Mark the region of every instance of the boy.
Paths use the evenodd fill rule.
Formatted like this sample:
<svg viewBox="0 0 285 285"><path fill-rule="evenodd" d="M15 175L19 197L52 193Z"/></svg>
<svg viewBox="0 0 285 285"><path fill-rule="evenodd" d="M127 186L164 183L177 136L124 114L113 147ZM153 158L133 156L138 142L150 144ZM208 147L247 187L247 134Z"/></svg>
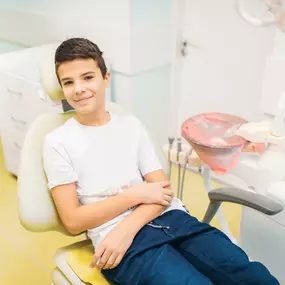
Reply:
<svg viewBox="0 0 285 285"><path fill-rule="evenodd" d="M105 89L109 83L110 75L106 68L102 53L97 45L86 39L74 38L64 41L55 52L55 66L58 79L67 101L75 109L75 115L63 125L47 135L44 146L44 165L53 199L63 224L71 233L76 234L87 230L95 248L95 253L90 266L98 266L106 277L114 283L130 285L141 284L189 284L194 285L219 284L223 285L238 284L280 284L261 263L250 262L245 253L228 239L223 233L207 224L201 223L186 211L179 199L175 198L155 153L154 148L141 122L131 115L116 115L105 109Z"/></svg>

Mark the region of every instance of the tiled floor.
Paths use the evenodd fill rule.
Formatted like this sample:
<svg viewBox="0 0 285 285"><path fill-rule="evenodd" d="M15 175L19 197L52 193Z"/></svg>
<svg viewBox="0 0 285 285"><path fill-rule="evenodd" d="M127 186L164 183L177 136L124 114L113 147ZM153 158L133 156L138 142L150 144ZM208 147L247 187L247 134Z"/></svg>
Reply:
<svg viewBox="0 0 285 285"><path fill-rule="evenodd" d="M57 248L75 242L74 238L67 237L55 232L43 233L33 233L29 232L22 227L18 218L17 205L17 179L6 171L1 144L0 142L0 237L0 285L39 285L51 284L50 278L50 274L54 266L52 259L53 255ZM201 177L189 172L186 176L184 201L193 215L202 219L208 204L208 200L207 195L204 189ZM240 207L232 204L225 204L223 208L230 225L232 232L237 236L240 214ZM175 187L176 183L175 168L173 170L173 186ZM218 227L218 223L215 219L212 224ZM83 237L77 237L77 241Z"/></svg>

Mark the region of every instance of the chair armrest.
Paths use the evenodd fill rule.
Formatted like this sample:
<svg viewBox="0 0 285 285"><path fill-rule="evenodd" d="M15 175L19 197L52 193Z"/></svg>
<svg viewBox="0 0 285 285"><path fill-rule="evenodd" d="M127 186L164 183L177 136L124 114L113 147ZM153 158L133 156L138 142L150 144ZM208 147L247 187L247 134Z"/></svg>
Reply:
<svg viewBox="0 0 285 285"><path fill-rule="evenodd" d="M283 210L283 206L279 203L263 195L258 194L254 192L249 191L238 188L219 188L211 190L208 194L211 201L216 202L230 202L238 204L252 208L261 212L268 215L275 215Z"/></svg>
<svg viewBox="0 0 285 285"><path fill-rule="evenodd" d="M263 195L258 194L250 191L237 188L230 188L224 187L226 188L219 188L211 190L208 194L210 201L210 203L204 218L203 221L209 223L214 216L218 210L222 202L229 202L249 207L263 213L267 215L275 215L283 210L283 206L279 203Z"/></svg>

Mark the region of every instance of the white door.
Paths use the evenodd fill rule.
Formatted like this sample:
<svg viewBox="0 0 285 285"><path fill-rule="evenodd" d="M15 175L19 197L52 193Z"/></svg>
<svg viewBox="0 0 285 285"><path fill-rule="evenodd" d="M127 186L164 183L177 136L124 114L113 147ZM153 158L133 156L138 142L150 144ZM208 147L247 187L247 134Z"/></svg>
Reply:
<svg viewBox="0 0 285 285"><path fill-rule="evenodd" d="M177 131L183 120L197 113L213 111L224 112L234 114L253 120L261 117L261 110L260 106L261 98L262 78L267 57L272 49L275 32L275 28L256 28L245 22L237 13L235 9L235 0L181 0L176 2L177 38L177 62L175 72L175 87L180 93L178 97L176 92L173 98L179 98L180 102L177 107Z"/></svg>
<svg viewBox="0 0 285 285"><path fill-rule="evenodd" d="M176 135L180 134L180 127L184 120L198 113L211 112L222 112L237 115L249 120L258 120L262 115L261 106L262 88L262 79L267 57L272 50L275 28L260 28L254 27L244 21L238 14L235 8L235 0L179 0L176 7L177 43L177 57L174 75L173 93L172 100L179 98L176 108L177 112ZM223 231L233 239L229 230L224 216L220 211L217 216Z"/></svg>

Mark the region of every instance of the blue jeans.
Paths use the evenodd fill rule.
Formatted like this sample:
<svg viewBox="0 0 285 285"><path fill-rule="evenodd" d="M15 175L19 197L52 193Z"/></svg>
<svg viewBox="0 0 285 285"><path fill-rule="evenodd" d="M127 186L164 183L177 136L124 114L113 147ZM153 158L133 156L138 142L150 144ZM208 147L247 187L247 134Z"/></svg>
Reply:
<svg viewBox="0 0 285 285"><path fill-rule="evenodd" d="M135 238L132 245L126 253L121 263L116 268L109 270L102 270L103 275L115 284L132 285L138 285L142 284L149 285L210 285L214 284L221 285L278 285L279 283L261 263L257 262L250 262L244 251L230 241L227 236L217 229L205 223L200 222L189 214L179 210L174 210L164 214L142 228Z"/></svg>

